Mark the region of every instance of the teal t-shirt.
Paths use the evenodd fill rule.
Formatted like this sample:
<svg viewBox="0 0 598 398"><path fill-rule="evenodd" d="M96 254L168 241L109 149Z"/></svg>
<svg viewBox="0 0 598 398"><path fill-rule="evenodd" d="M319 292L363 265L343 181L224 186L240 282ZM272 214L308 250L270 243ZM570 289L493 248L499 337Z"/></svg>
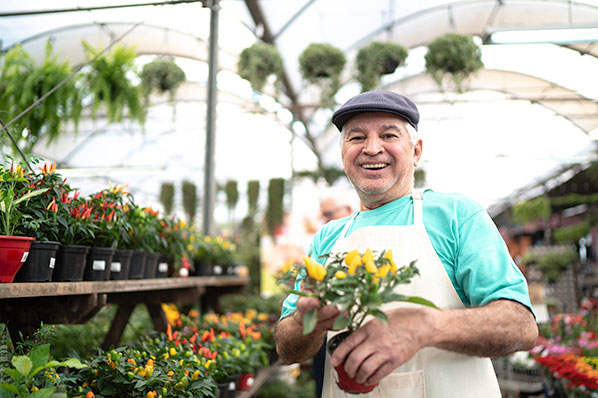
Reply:
<svg viewBox="0 0 598 398"><path fill-rule="evenodd" d="M531 309L527 283L519 268L515 265L501 236L493 221L481 205L461 194L448 194L425 190L423 197L423 222L432 244L462 302L468 307L478 307L498 299L510 299L521 303ZM390 225L413 225L413 200L410 194L373 210L359 212L349 229L348 234L362 227ZM310 248L311 257L322 262L321 255L330 253L343 228L351 217L330 221L320 229L313 238ZM286 316L296 310L297 295L289 295L283 303L281 318Z"/></svg>

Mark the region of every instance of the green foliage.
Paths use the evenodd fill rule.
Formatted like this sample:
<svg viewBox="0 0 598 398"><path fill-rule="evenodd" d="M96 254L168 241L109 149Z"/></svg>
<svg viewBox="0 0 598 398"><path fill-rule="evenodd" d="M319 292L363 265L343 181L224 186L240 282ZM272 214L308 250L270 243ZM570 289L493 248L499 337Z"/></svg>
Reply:
<svg viewBox="0 0 598 398"><path fill-rule="evenodd" d="M276 228L280 226L283 221L284 211L283 204L284 198L285 180L281 178L274 178L269 181L268 192L268 202L266 212L266 222L269 233L273 235Z"/></svg>
<svg viewBox="0 0 598 398"><path fill-rule="evenodd" d="M136 74L135 59L137 55L133 47L129 48L116 44L107 54L102 54L90 65L85 77L88 89L92 99L92 117L95 117L97 111L103 103L106 110L106 119L110 122L120 122L125 117L143 124L145 117L145 112L142 105L140 87L133 84L129 76ZM84 40L82 43L88 58L92 59L103 50L94 48Z"/></svg>
<svg viewBox="0 0 598 398"><path fill-rule="evenodd" d="M259 193L260 189L260 182L256 180L248 181L247 187L247 191L248 203L249 214L252 215L256 213L258 208Z"/></svg>
<svg viewBox="0 0 598 398"><path fill-rule="evenodd" d="M340 87L340 76L346 63L346 58L343 51L329 44L312 43L302 52L299 58L300 71L304 79L309 83L320 87L322 90L321 100L324 106L333 106L332 99Z"/></svg>
<svg viewBox="0 0 598 398"><path fill-rule="evenodd" d="M160 202L162 203L166 215L170 215L173 209L174 204L174 200L175 188L173 183L164 182L161 186L160 195Z"/></svg>
<svg viewBox="0 0 598 398"><path fill-rule="evenodd" d="M197 189L195 184L189 181L185 180L182 183L183 204L184 210L187 216L189 224L193 224L197 209Z"/></svg>
<svg viewBox="0 0 598 398"><path fill-rule="evenodd" d="M546 253L527 252L522 260L526 264L537 264L541 269L543 274L549 282L555 282L562 274L565 271L579 259L578 252L573 249L569 251Z"/></svg>
<svg viewBox="0 0 598 398"><path fill-rule="evenodd" d="M441 87L444 80L448 78L453 81L459 92L463 91L462 83L471 75L476 72L484 66L482 61L480 48L475 44L471 36L454 33L448 33L437 38L428 44L428 51L425 56L426 70Z"/></svg>
<svg viewBox="0 0 598 398"><path fill-rule="evenodd" d="M229 294L220 296L219 302L223 313L229 313L240 312L244 313L250 310L254 310L258 312L270 314L276 319L280 317L281 303L285 297L281 295L276 295L265 297L258 294L250 294L244 293L242 294Z"/></svg>
<svg viewBox="0 0 598 398"><path fill-rule="evenodd" d="M416 168L414 172L414 184L415 188L421 188L425 186L426 184L426 173L425 169L421 168Z"/></svg>
<svg viewBox="0 0 598 398"><path fill-rule="evenodd" d="M278 79L283 71L283 60L275 46L271 44L261 42L257 42L249 47L244 49L240 54L237 66L240 76L249 81L253 90L258 91L262 90L269 76L275 75Z"/></svg>
<svg viewBox="0 0 598 398"><path fill-rule="evenodd" d="M312 377L307 374L301 373L298 380L293 384L291 384L283 380L268 380L260 389L256 396L258 398L278 398L282 397L289 398L313 398L315 395L315 383Z"/></svg>
<svg viewBox="0 0 598 398"><path fill-rule="evenodd" d="M65 62L58 61L57 56L52 54L52 46L49 39L46 44L46 51L44 60L40 65L36 65L32 57L18 45L7 52L0 58L0 111L0 119L7 123L60 83L73 72L72 68ZM73 120L76 128L82 110L81 93L78 87L78 77L74 76L29 112L20 117L9 129L17 143L24 143L24 149L29 152L42 137L47 137L50 142L60 135L64 123L69 120ZM0 136L0 144L8 142L6 133L2 132Z"/></svg>
<svg viewBox="0 0 598 398"><path fill-rule="evenodd" d="M550 202L547 196L540 196L529 200L518 203L513 206L513 219L516 223L523 224L530 222L534 222L539 219L548 220L552 213Z"/></svg>
<svg viewBox="0 0 598 398"><path fill-rule="evenodd" d="M144 65L141 73L142 89L144 97L148 98L153 91L160 93L168 93L171 101L174 100L176 89L185 81L186 77L184 72L174 61L171 57L159 57L154 60Z"/></svg>
<svg viewBox="0 0 598 398"><path fill-rule="evenodd" d="M227 206L230 211L234 210L238 202L239 196L237 185L237 181L229 180L226 184L224 189L226 196L226 200Z"/></svg>
<svg viewBox="0 0 598 398"><path fill-rule="evenodd" d="M560 243L574 243L578 242L581 238L586 236L590 230L590 220L586 220L579 223L569 226L559 228L552 231L552 238L555 242Z"/></svg>
<svg viewBox="0 0 598 398"><path fill-rule="evenodd" d="M362 92L368 91L374 89L379 85L382 74L390 74L394 72L398 66L403 64L408 54L407 49L398 43L389 42L373 41L366 46L361 48L357 54L357 68L359 73L357 79L362 88Z"/></svg>

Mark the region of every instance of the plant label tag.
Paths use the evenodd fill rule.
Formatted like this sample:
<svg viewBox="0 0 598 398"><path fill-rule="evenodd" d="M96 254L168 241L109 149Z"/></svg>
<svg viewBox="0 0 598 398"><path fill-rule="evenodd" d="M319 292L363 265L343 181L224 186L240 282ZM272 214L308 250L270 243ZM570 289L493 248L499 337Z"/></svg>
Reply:
<svg viewBox="0 0 598 398"><path fill-rule="evenodd" d="M215 275L221 275L223 272L222 267L219 265L214 265L213 270L213 271Z"/></svg>
<svg viewBox="0 0 598 398"><path fill-rule="evenodd" d="M49 266L50 269L54 269L55 265L55 259L54 257L50 257Z"/></svg>
<svg viewBox="0 0 598 398"><path fill-rule="evenodd" d="M161 272L167 272L168 270L168 264L164 262L160 263L159 263L158 267L158 271Z"/></svg>
<svg viewBox="0 0 598 398"><path fill-rule="evenodd" d="M94 260L92 265L92 269L95 271L104 271L105 269L105 260Z"/></svg>
<svg viewBox="0 0 598 398"><path fill-rule="evenodd" d="M120 272L121 270L121 263L119 262L112 262L111 265L111 272Z"/></svg>
<svg viewBox="0 0 598 398"><path fill-rule="evenodd" d="M25 253L24 251L21 261L23 264L27 259L29 252L27 251Z"/></svg>

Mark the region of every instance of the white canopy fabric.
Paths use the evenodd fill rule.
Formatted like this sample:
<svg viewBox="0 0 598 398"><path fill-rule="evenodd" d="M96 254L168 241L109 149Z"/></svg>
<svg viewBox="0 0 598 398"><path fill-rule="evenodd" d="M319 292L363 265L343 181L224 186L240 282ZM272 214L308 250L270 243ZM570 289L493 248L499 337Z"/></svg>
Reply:
<svg viewBox="0 0 598 398"><path fill-rule="evenodd" d="M373 0L365 4L355 0L220 0L219 60L220 65L216 146L216 178L219 183L229 178L265 180L273 176L289 177L294 169L315 168L316 162L304 140L302 127L295 123L292 134L290 109L304 109L303 120L315 135L327 165L340 165L336 131L330 127L331 109L319 109L317 91L300 79L298 55L311 43L329 43L347 52L348 63L342 80L346 83L335 98L339 104L360 90L355 81L354 57L359 48L373 40L395 41L410 49L407 64L382 80L383 87L410 95L419 105L422 118L420 129L424 138L425 167L431 188L465 192L487 206L510 197L521 186L549 171L593 156L592 147L598 125L598 85L594 76L598 66L598 37L558 45L549 43L508 45L490 44L490 32L519 28L565 28L598 27L598 1L538 0L505 0L421 1ZM138 126L122 125L106 126L100 122L83 123L81 131L50 145L39 144L36 151L73 169L103 168L102 176L127 183L156 200L158 183L165 178L193 179L201 186L204 157L205 89L209 12L200 3L122 8L108 10L22 16L1 16L16 11L149 3L141 0L57 0L53 2L4 0L0 6L0 36L3 50L19 42L36 57L42 57L45 41L50 37L56 50L76 65L84 59L79 40L84 39L94 45L105 44L132 28L121 43L135 46L141 55L168 54L193 61L177 60L192 78L178 94L177 116L173 121L170 106L157 98L144 132ZM477 35L486 67L470 80L466 94L455 93L451 87L439 88L424 72L425 44L448 31ZM283 57L287 78L287 89L274 101L270 96L252 93L247 82L233 76L239 52L260 38L274 43ZM493 184L479 184L467 170L484 171ZM99 157L101 147L111 148L107 157Z"/></svg>

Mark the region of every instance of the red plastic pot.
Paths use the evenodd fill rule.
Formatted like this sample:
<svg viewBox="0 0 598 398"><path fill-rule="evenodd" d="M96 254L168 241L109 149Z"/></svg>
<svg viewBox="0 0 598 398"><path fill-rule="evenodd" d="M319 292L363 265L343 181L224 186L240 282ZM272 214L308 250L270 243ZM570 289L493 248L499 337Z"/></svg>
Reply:
<svg viewBox="0 0 598 398"><path fill-rule="evenodd" d="M33 237L11 236L0 235L0 283L11 283L19 269L27 258L31 244L31 242L35 240Z"/></svg>
<svg viewBox="0 0 598 398"><path fill-rule="evenodd" d="M345 372L344 367L344 363L334 367L335 373L334 375L336 383L339 388L349 393L357 394L366 393L372 391L380 383L371 384L369 385L358 383ZM331 355L341 342L348 337L349 333L348 330L334 335L328 342L327 348L330 354Z"/></svg>
<svg viewBox="0 0 598 398"><path fill-rule="evenodd" d="M248 390L250 389L253 384L254 380L254 374L252 373L244 373L246 374L241 374L237 383L237 390L241 391Z"/></svg>

